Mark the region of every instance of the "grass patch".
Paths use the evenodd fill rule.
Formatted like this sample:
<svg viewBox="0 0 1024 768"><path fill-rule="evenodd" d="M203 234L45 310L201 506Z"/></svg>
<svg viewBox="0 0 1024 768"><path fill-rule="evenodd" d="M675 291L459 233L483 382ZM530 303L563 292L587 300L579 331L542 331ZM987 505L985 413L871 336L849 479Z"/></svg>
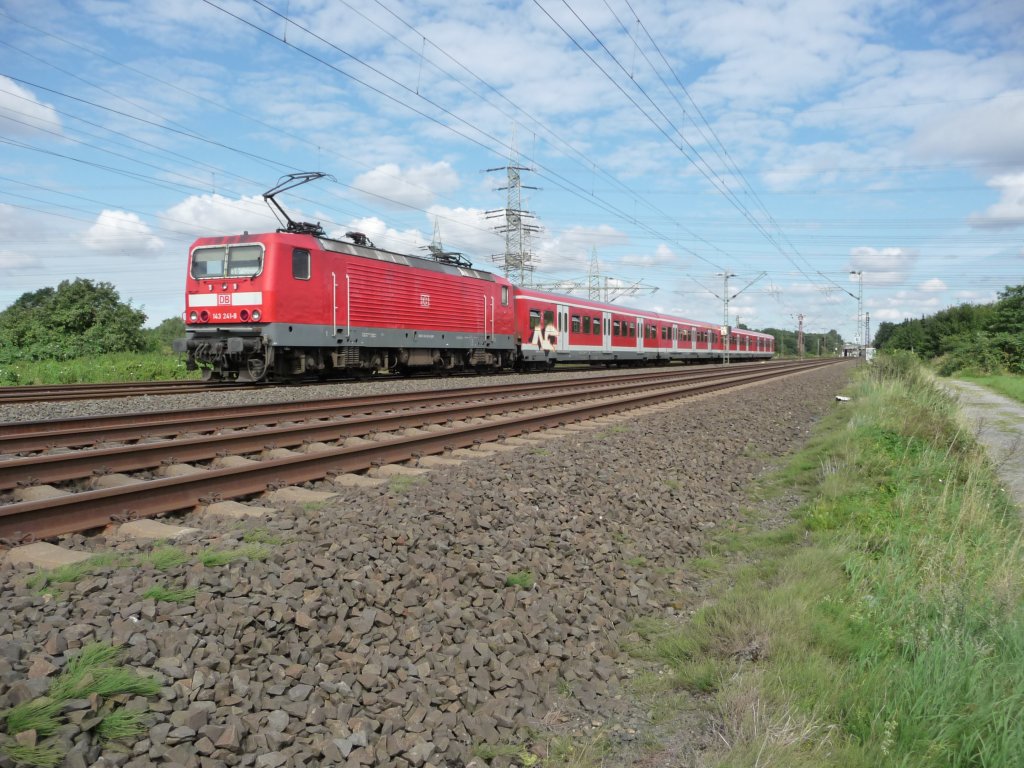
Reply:
<svg viewBox="0 0 1024 768"><path fill-rule="evenodd" d="M64 752L52 744L30 746L17 744L8 744L3 747L3 752L18 765L36 766L40 768L55 768L64 760Z"/></svg>
<svg viewBox="0 0 1024 768"><path fill-rule="evenodd" d="M61 585L75 583L87 576L112 567L121 567L130 563L130 559L120 555L110 554L100 554L80 562L59 567L55 569L39 571L28 578L26 584L30 589L39 590L46 590L59 589Z"/></svg>
<svg viewBox="0 0 1024 768"><path fill-rule="evenodd" d="M272 534L264 528L256 528L243 533L242 540L247 543L256 544L277 545L285 542L282 537Z"/></svg>
<svg viewBox="0 0 1024 768"><path fill-rule="evenodd" d="M631 651L671 669L671 687L710 693L721 729L722 749L708 764L730 765L955 767L1018 765L1024 752L1024 723L1017 715L1024 706L1024 550L1019 514L1001 492L984 456L958 422L954 402L937 388L916 362L880 357L849 389L852 401L838 405L811 442L775 480L808 489L797 515L800 524L766 532L742 531L719 537L716 550L723 569L712 581L713 600L681 627L640 621L636 628L643 642Z"/></svg>
<svg viewBox="0 0 1024 768"><path fill-rule="evenodd" d="M270 548L263 544L247 544L236 549L226 550L207 549L200 553L198 557L199 562L205 567L220 567L241 560L263 560L270 556Z"/></svg>
<svg viewBox="0 0 1024 768"><path fill-rule="evenodd" d="M46 737L54 733L60 725L59 716L62 709L62 702L52 698L44 697L16 705L5 713L6 729L9 734L14 734L34 730L39 737Z"/></svg>
<svg viewBox="0 0 1024 768"><path fill-rule="evenodd" d="M420 483L422 478L418 476L408 475L397 475L389 479L388 488L391 493L398 495L403 495L409 492L415 486Z"/></svg>
<svg viewBox="0 0 1024 768"><path fill-rule="evenodd" d="M137 675L133 670L119 666L110 666L120 654L120 648L100 643L95 643L84 647L78 656L69 661L64 670L50 685L49 697L58 700L85 698L93 694L108 696L120 694L153 695L159 691L159 684L154 679Z"/></svg>
<svg viewBox="0 0 1024 768"><path fill-rule="evenodd" d="M474 755L484 760L489 761L499 757L510 757L525 768L538 765L539 757L535 754L531 753L527 747L519 744L481 744L474 747L473 751Z"/></svg>
<svg viewBox="0 0 1024 768"><path fill-rule="evenodd" d="M623 562L627 565L636 568L645 567L648 563L646 558L642 556L636 556L627 559Z"/></svg>
<svg viewBox="0 0 1024 768"><path fill-rule="evenodd" d="M192 601L195 597L198 591L196 588L189 588L173 590L160 586L152 586L141 594L144 599L151 599L158 602L182 603Z"/></svg>
<svg viewBox="0 0 1024 768"><path fill-rule="evenodd" d="M159 546L153 548L150 552L145 554L140 557L140 564L147 563L159 571L166 571L188 562L189 556L179 548L171 546Z"/></svg>
<svg viewBox="0 0 1024 768"><path fill-rule="evenodd" d="M95 697L108 700L102 705L111 709L98 727L100 737L106 739L127 738L141 734L144 730L145 713L126 710L110 698L130 695L153 696L161 687L156 680L138 675L134 670L117 664L121 648L100 643L86 645L76 656L69 660L60 675L51 681L47 695L18 705L0 714L5 733L0 734L0 751L18 764L41 766L56 766L65 758L61 747L52 741L44 741L30 747L16 743L14 736L27 731L35 731L37 737L46 740L63 725L62 714L65 700Z"/></svg>
<svg viewBox="0 0 1024 768"><path fill-rule="evenodd" d="M1002 375L992 376L977 377L963 376L962 378L975 383L980 384L998 393L1015 400L1024 403L1024 376Z"/></svg>
<svg viewBox="0 0 1024 768"><path fill-rule="evenodd" d="M119 708L106 715L97 727L98 734L103 741L110 741L130 739L145 733L149 718L146 713L123 708Z"/></svg>
<svg viewBox="0 0 1024 768"><path fill-rule="evenodd" d="M534 575L529 570L524 570L508 575L505 581L505 586L513 586L523 590L529 590L534 586L535 580Z"/></svg>

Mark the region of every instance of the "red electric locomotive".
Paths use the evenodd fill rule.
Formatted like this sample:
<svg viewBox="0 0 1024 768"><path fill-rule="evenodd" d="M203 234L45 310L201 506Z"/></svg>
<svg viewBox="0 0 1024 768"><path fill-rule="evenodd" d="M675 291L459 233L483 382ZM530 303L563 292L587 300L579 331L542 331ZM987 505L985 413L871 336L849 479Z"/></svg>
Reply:
<svg viewBox="0 0 1024 768"><path fill-rule="evenodd" d="M319 224L292 221L274 199L274 194L324 174L292 174L263 196L283 215L287 225L275 233L197 239L191 248L186 283L186 338L174 342L175 350L186 353L189 369L202 368L204 379L247 382L421 370L540 368L563 362L606 364L715 360L725 354L720 328L711 324L582 299L520 288L501 277L474 268L458 254L433 251L430 259L378 249L361 233L347 232L348 241L328 238ZM772 357L772 336L749 331L729 333L729 357L751 359Z"/></svg>

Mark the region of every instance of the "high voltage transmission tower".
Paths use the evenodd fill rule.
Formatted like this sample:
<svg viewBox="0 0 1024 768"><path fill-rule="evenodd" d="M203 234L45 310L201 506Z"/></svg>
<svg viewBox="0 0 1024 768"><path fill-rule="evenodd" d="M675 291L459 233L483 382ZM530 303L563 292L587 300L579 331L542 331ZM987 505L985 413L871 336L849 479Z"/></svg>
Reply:
<svg viewBox="0 0 1024 768"><path fill-rule="evenodd" d="M520 173L534 169L519 164L518 156L513 139L508 166L487 169L486 172L506 171L507 177L507 184L497 189L507 191L506 208L484 212L487 219L503 218L505 222L493 228L505 237L505 252L491 257L501 266L505 277L520 285L527 286L532 285L532 275L535 268L533 263L534 257L531 246L531 236L540 232L540 227L532 222L534 215L522 207L522 189L536 190L537 187L522 185Z"/></svg>

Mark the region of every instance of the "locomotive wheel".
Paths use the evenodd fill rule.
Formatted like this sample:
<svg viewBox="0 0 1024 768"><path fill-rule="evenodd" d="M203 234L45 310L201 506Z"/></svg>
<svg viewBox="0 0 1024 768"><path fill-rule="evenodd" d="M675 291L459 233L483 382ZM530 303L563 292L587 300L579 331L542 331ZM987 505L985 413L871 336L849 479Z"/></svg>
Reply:
<svg viewBox="0 0 1024 768"><path fill-rule="evenodd" d="M246 359L246 370L248 377L248 381L255 382L259 382L264 380L268 372L268 367L267 362L264 358L256 356L252 356Z"/></svg>

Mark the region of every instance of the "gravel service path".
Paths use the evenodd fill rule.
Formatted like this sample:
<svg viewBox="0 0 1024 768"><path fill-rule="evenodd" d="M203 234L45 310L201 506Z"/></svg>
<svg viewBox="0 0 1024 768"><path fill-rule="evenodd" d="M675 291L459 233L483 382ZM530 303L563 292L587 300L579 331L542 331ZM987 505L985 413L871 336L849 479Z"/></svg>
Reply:
<svg viewBox="0 0 1024 768"><path fill-rule="evenodd" d="M975 383L961 380L950 380L941 382L958 396L961 410L980 443L985 446L1007 493L1024 513L1024 405Z"/></svg>
<svg viewBox="0 0 1024 768"><path fill-rule="evenodd" d="M530 744L536 733L558 726L585 738L595 728L624 745L644 729L644 713L630 703L629 676L638 665L621 650L631 619L690 610L699 600L683 566L700 552L706 531L738 519L751 481L777 458L800 446L847 380L852 367L837 365L775 381L609 419L589 431L560 430L564 436L436 469L421 478L398 478L376 488L330 488L339 494L327 502L280 506L245 522L188 514L177 519L202 531L175 544L189 560L162 572L147 565L101 570L51 597L27 587L28 570L0 564L0 710L39 695L82 646L98 641L124 645L124 664L161 682L160 694L128 703L150 714L148 732L126 746L104 745L94 736L97 702L71 702L58 737L69 750L66 766L260 766L431 766L457 768L473 761L475 745ZM220 566L202 566L200 552L241 547L246 534L271 541L266 559L244 559ZM77 549L139 553L152 547L110 535L63 541ZM141 595L152 586L197 589L192 603L156 602Z"/></svg>

